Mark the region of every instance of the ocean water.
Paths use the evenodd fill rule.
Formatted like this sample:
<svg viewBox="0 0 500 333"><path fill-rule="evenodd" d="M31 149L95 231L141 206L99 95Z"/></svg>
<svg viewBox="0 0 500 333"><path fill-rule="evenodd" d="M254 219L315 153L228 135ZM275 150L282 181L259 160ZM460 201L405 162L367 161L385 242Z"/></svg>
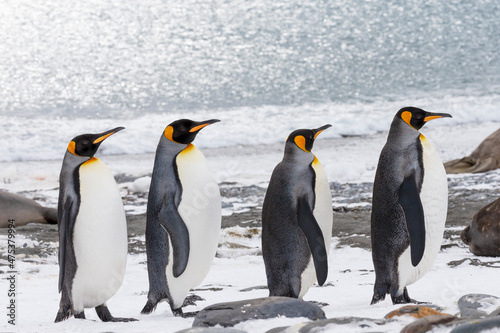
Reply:
<svg viewBox="0 0 500 333"><path fill-rule="evenodd" d="M257 0L192 0L180 1L140 0L107 1L5 0L0 3L0 128L1 134L0 161L59 159L70 139L81 133L99 132L118 125L128 128L101 147L104 153L117 154L154 152L160 133L167 124L178 118L206 119L217 118L223 121L203 130L196 142L200 146L216 147L281 142L294 129L333 124L324 136L364 135L387 130L395 112L402 106L415 105L431 111L451 113L455 118L446 125L498 120L500 100L500 4L495 1L381 1L343 0L334 1L304 0L271 1Z"/></svg>

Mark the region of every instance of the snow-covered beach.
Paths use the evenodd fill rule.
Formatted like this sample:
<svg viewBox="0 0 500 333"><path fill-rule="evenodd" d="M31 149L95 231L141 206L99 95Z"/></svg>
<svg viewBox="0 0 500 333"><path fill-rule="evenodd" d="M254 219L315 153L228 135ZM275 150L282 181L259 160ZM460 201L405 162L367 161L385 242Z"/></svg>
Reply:
<svg viewBox="0 0 500 333"><path fill-rule="evenodd" d="M0 331L40 332L155 331L175 332L192 326L193 319L175 318L165 302L150 316L140 316L148 288L144 235L147 194L157 141L168 123L181 118L222 120L198 134L194 144L203 151L221 189L223 214L220 244L214 263L205 281L192 292L204 299L185 311L197 311L211 304L267 296L264 266L260 252L260 219L262 202L273 168L282 159L284 139L295 129L333 125L319 136L313 150L325 169L331 186L334 220L327 284L311 288L303 299L320 303L327 318L360 317L369 319L328 329L345 332L372 331L398 332L414 319L406 316L383 322L384 315L397 308L389 300L370 307L374 278L370 249L370 217L373 181L378 159L394 114L403 106L416 106L431 112L447 112L454 117L431 122L421 130L445 161L468 155L485 137L499 128L500 82L499 8L496 1L388 1L339 0L329 1L305 0L270 1L260 0L188 0L184 1L138 0L109 1L8 0L0 1L0 190L21 194L51 208L57 205L59 171L68 142L78 134L100 132L120 126L127 128L104 142L97 155L110 168L117 181L127 215L129 238L128 264L124 284L108 304L113 315L140 319L128 324L100 323L93 310L87 310L87 320L71 319L58 324L53 323L58 307L57 225L30 225L16 228L16 281L17 327L7 325L8 279L6 258L8 230L0 228L0 310ZM477 210L500 196L500 170L479 174L450 175L448 218L441 251L430 273L408 288L412 298L433 303L442 313L458 314L458 297L472 292L500 296L498 259L473 256L458 237ZM248 332L264 332L272 328L303 322L305 318L279 318L245 322L236 327Z"/></svg>
<svg viewBox="0 0 500 333"><path fill-rule="evenodd" d="M100 322L92 309L86 311L88 320L71 319L62 323L52 323L58 308L57 226L33 225L17 228L16 246L19 250L17 260L17 330L38 332L67 331L83 332L100 330L125 332L158 331L174 332L191 327L193 319L174 318L167 304L163 302L152 315L144 316L139 313L146 300L148 286L143 230L148 174L152 168L153 154L134 155L109 155L99 156L111 169L117 178L127 212L129 223L129 253L127 271L123 285L118 292L107 304L116 316L128 316L138 318L138 322L122 324ZM386 138L386 131L377 134L354 137L317 139L313 151L324 165L332 187L334 214L334 228L329 260L329 274L325 287L312 287L303 299L327 304L322 306L327 318L350 317L363 317L379 320L397 307L388 300L373 306L369 305L373 287L374 275L369 246L369 216L371 201L371 187L378 157ZM267 296L267 289L253 287L266 285L264 266L260 251L260 210L267 183L273 168L282 159L283 143L202 149L219 181L223 198L223 227L218 252L208 276L193 292L204 299L193 306L186 307L186 311L196 311L212 304ZM443 246L431 271L423 279L408 287L411 297L437 305L443 313L458 314L457 300L460 296L470 293L483 293L499 296L497 285L499 264L497 258L475 257L460 240L458 235L475 213L474 209L483 206L499 197L500 171L492 171L485 174L449 176L450 208ZM55 207L57 200L57 179L61 161L56 160L0 163L1 170L10 170L0 188L30 197L45 205ZM498 128L499 123L489 122L468 125L446 126L444 119L439 126L430 126L421 130L436 148L444 161L466 155L471 151L490 133ZM274 327L289 326L307 320L303 318L280 318L245 322L235 327L250 332L264 332ZM341 331L356 332L376 330L397 332L414 319L410 317L400 317L379 327L373 322L367 321L364 329L355 323L343 325ZM0 238L0 249L5 253L7 243L6 232L2 231ZM2 330L9 331L13 329L6 321L1 323ZM470 259L477 259L486 265L472 265ZM2 298L1 308L6 308L8 299Z"/></svg>

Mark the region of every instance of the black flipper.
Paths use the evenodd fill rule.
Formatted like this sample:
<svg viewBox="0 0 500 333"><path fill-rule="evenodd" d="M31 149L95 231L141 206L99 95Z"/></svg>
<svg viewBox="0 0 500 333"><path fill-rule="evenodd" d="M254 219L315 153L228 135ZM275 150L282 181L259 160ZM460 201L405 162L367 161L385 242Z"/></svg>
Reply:
<svg viewBox="0 0 500 333"><path fill-rule="evenodd" d="M415 178L415 174L413 173L405 178L399 190L399 202L404 211L410 239L411 257L412 264L415 268L419 263L423 256L425 248L425 222L424 213Z"/></svg>
<svg viewBox="0 0 500 333"><path fill-rule="evenodd" d="M64 203L62 205L62 212L59 223L59 268L60 266L59 275L59 292L62 291L65 273L66 262L66 256L67 246L72 246L72 244L67 245L68 239L72 239L72 236L78 210L78 205L75 201L75 199L70 196L67 196Z"/></svg>
<svg viewBox="0 0 500 333"><path fill-rule="evenodd" d="M320 286L323 285L326 280L328 272L327 252L326 251L324 238L321 230L313 214L312 210L305 197L301 197L298 201L297 218L299 226L304 233L307 239L309 247L311 251L316 272L317 281Z"/></svg>
<svg viewBox="0 0 500 333"><path fill-rule="evenodd" d="M161 225L168 233L173 249L173 276L176 277L180 276L186 268L188 262L190 249L189 234L188 230L182 218L179 214L172 198L167 200L164 204L160 212L160 216L159 221Z"/></svg>

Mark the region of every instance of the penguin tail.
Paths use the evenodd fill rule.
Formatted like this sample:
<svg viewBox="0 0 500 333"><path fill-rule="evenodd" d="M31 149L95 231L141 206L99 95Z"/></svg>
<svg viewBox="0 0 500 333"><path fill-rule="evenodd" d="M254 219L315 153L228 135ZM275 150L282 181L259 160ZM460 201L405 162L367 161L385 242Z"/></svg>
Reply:
<svg viewBox="0 0 500 333"><path fill-rule="evenodd" d="M57 214L57 209L51 208L45 208L42 213L42 214L44 218L47 222L49 224L56 224L58 223Z"/></svg>
<svg viewBox="0 0 500 333"><path fill-rule="evenodd" d="M386 294L380 294L376 292L375 292L372 298L370 305L373 305L381 301L385 300L385 298Z"/></svg>
<svg viewBox="0 0 500 333"><path fill-rule="evenodd" d="M155 310L158 303L159 302L154 302L149 299L148 300L147 302L141 311L141 314L146 315L151 313Z"/></svg>
<svg viewBox="0 0 500 333"><path fill-rule="evenodd" d="M374 288L374 292L370 305L373 305L381 301L385 300L386 294L390 292L389 291L390 285L385 282L380 283L379 281L376 281Z"/></svg>
<svg viewBox="0 0 500 333"><path fill-rule="evenodd" d="M70 305L66 306L61 306L57 314L54 322L57 323L65 320L69 318L72 314L72 310Z"/></svg>

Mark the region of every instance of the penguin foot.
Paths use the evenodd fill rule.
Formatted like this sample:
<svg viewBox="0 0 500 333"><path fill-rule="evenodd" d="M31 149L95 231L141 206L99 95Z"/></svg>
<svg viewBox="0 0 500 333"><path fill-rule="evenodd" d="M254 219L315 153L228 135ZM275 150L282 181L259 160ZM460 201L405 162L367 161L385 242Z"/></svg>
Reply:
<svg viewBox="0 0 500 333"><path fill-rule="evenodd" d="M182 309L183 308L180 308L176 309L171 309L174 316L179 317L183 317L184 315Z"/></svg>
<svg viewBox="0 0 500 333"><path fill-rule="evenodd" d="M177 309L172 309L172 312L176 317L189 318L195 317L198 313L200 311L188 312L184 313L181 307Z"/></svg>
<svg viewBox="0 0 500 333"><path fill-rule="evenodd" d="M196 305L196 301L204 301L206 300L201 297L197 295L194 294L187 296L184 301L183 306Z"/></svg>
<svg viewBox="0 0 500 333"><path fill-rule="evenodd" d="M84 311L83 311L76 313L75 311L74 316L77 319L86 319Z"/></svg>
<svg viewBox="0 0 500 333"><path fill-rule="evenodd" d="M99 318L104 322L128 322L137 321L137 319L131 318L116 318L112 316L109 310L106 305L100 305L96 307L95 308L96 312Z"/></svg>
<svg viewBox="0 0 500 333"><path fill-rule="evenodd" d="M147 303L146 303L141 312L141 314L145 315L148 314L152 313L155 310L158 303L152 302L152 301L148 299Z"/></svg>
<svg viewBox="0 0 500 333"><path fill-rule="evenodd" d="M419 302L415 300L410 298L407 291L407 289L405 286L403 293L399 296L391 296L393 304L405 304L409 303L418 304L424 304L427 302Z"/></svg>

